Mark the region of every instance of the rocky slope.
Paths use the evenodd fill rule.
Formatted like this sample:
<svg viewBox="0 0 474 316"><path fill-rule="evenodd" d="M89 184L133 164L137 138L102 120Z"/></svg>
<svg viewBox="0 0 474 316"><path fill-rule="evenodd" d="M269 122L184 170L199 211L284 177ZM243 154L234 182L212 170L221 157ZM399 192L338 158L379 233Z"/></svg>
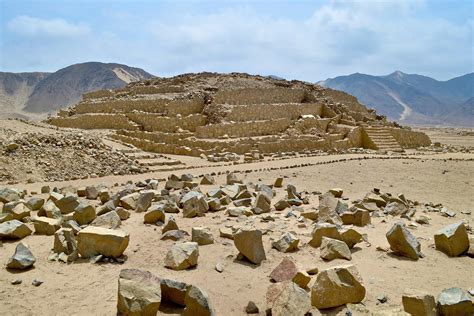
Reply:
<svg viewBox="0 0 474 316"><path fill-rule="evenodd" d="M87 62L66 67L53 73L0 73L0 116L4 117L19 116L30 116L36 114L50 113L78 102L83 93L103 89L113 89L120 88L131 82L143 79L153 78L153 76L141 69L119 64L111 63Z"/></svg>
<svg viewBox="0 0 474 316"><path fill-rule="evenodd" d="M438 81L432 78L415 74L407 74L397 71L387 76L375 76L357 73L347 76L342 76L319 82L323 86L347 92L357 97L359 101L373 108L390 119L413 124L443 124L465 126L474 126L474 119L472 103L468 100L474 96L474 73L468 74L445 81Z"/></svg>

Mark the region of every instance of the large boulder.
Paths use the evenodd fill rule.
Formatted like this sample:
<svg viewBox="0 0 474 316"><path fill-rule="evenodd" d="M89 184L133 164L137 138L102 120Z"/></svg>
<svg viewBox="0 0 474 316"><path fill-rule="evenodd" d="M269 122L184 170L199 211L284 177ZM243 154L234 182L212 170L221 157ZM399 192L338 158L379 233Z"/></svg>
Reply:
<svg viewBox="0 0 474 316"><path fill-rule="evenodd" d="M312 305L319 309L322 309L335 307L350 303L360 303L365 297L366 291L362 281L362 279L355 266L350 265L348 266L338 266L321 271L318 275L311 291L311 301Z"/></svg>
<svg viewBox="0 0 474 316"><path fill-rule="evenodd" d="M7 264L7 268L10 269L19 269L21 270L29 268L35 264L36 260L36 259L33 255L30 250L26 245L21 242L16 246L16 247L14 255L8 260Z"/></svg>
<svg viewBox="0 0 474 316"><path fill-rule="evenodd" d="M339 240L342 240L342 236L338 230L336 225L328 223L320 223L315 225L312 232L312 238L309 243L312 247L318 247L321 245L323 237L327 237Z"/></svg>
<svg viewBox="0 0 474 316"><path fill-rule="evenodd" d="M0 224L0 239L21 239L31 234L33 232L32 231L28 226L21 222L17 220L11 220Z"/></svg>
<svg viewBox="0 0 474 316"><path fill-rule="evenodd" d="M403 294L402 299L403 306L405 311L411 315L418 316L437 316L436 302L433 296L428 294L422 293L412 290L409 290Z"/></svg>
<svg viewBox="0 0 474 316"><path fill-rule="evenodd" d="M437 299L438 303L438 310L440 315L447 316L470 316L474 315L474 311L473 304L470 298L466 292L460 288L454 287L445 289L440 293Z"/></svg>
<svg viewBox="0 0 474 316"><path fill-rule="evenodd" d="M85 203L80 203L75 209L74 211L73 218L79 225L86 225L90 223L97 217L95 207L92 205Z"/></svg>
<svg viewBox="0 0 474 316"><path fill-rule="evenodd" d="M133 269L124 269L120 271L118 283L117 315L153 316L157 315L161 300L161 280L157 277L148 271Z"/></svg>
<svg viewBox="0 0 474 316"><path fill-rule="evenodd" d="M104 228L100 227L89 226L79 231L77 238L79 255L86 258L98 255L103 255L107 257L120 257L128 246L129 242L129 234L123 231Z"/></svg>
<svg viewBox="0 0 474 316"><path fill-rule="evenodd" d="M274 316L299 315L306 315L311 309L311 302L309 294L303 289L293 282L289 281L270 285L267 291L266 296L267 314Z"/></svg>
<svg viewBox="0 0 474 316"><path fill-rule="evenodd" d="M183 207L183 217L188 218L199 216L204 216L204 213L208 211L209 207L204 194L196 191L190 191L183 196L180 201Z"/></svg>
<svg viewBox="0 0 474 316"><path fill-rule="evenodd" d="M386 237L390 245L391 250L396 254L416 260L420 259L421 253L421 246L417 239L412 235L403 222L396 222L386 235Z"/></svg>
<svg viewBox="0 0 474 316"><path fill-rule="evenodd" d="M60 229L61 225L61 220L59 219L50 218L46 217L35 217L33 220L34 224L35 234L44 235L53 235L56 231Z"/></svg>
<svg viewBox="0 0 474 316"><path fill-rule="evenodd" d="M198 287L193 285L192 285L187 288L185 299L185 308L182 315L185 316L214 316L215 312L209 300L208 294Z"/></svg>
<svg viewBox="0 0 474 316"><path fill-rule="evenodd" d="M251 262L255 264L260 264L266 257L262 241L262 232L257 229L249 227L244 227L237 231L234 235L234 244L241 254Z"/></svg>
<svg viewBox="0 0 474 316"><path fill-rule="evenodd" d="M451 257L455 257L463 254L468 251L470 245L467 230L463 222L458 222L447 226L437 232L434 236L435 245L437 250L439 250L443 252L447 255Z"/></svg>
<svg viewBox="0 0 474 316"><path fill-rule="evenodd" d="M171 247L166 256L164 262L166 267L175 270L184 270L196 266L198 262L199 252L198 244L195 242L184 242L182 243L177 243Z"/></svg>
<svg viewBox="0 0 474 316"><path fill-rule="evenodd" d="M296 236L289 232L286 232L276 241L272 243L272 247L283 253L294 251L298 249L298 245L300 241Z"/></svg>
<svg viewBox="0 0 474 316"><path fill-rule="evenodd" d="M352 259L350 250L347 244L343 241L326 237L322 237L322 243L320 249L320 257L325 260L330 261L334 259L343 259L350 260Z"/></svg>

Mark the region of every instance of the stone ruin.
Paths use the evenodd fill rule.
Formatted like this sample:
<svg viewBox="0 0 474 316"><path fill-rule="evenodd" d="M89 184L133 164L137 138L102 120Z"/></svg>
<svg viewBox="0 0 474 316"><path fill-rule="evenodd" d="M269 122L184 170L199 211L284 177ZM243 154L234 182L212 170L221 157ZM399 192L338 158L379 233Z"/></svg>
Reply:
<svg viewBox="0 0 474 316"><path fill-rule="evenodd" d="M101 90L83 95L83 100L73 107L59 112L57 116L49 119L50 124L60 127L91 129L115 129L112 138L135 146L145 151L158 153L207 157L221 153L245 154L249 160L260 158L264 155L285 152L306 152L363 148L384 151L402 151L406 148L414 148L431 144L428 136L388 121L358 102L356 98L345 93L321 87L317 85L299 81L278 80L266 77L235 73L228 74L201 73L180 75L170 78L159 78L131 83L124 88L116 90Z"/></svg>

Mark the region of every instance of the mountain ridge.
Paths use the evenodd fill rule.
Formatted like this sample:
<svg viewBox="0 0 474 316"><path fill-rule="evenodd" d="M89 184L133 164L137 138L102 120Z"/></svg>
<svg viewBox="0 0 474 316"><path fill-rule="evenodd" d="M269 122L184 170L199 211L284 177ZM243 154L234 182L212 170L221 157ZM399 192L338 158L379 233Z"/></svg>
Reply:
<svg viewBox="0 0 474 316"><path fill-rule="evenodd" d="M424 124L474 126L474 117L472 107L472 102L466 102L474 96L474 73L470 73L444 81L439 81L430 77L417 74L407 74L398 70L387 75L379 76L357 73L331 78L318 82L320 85L349 93L358 98L361 103L373 108L390 119L409 124Z"/></svg>

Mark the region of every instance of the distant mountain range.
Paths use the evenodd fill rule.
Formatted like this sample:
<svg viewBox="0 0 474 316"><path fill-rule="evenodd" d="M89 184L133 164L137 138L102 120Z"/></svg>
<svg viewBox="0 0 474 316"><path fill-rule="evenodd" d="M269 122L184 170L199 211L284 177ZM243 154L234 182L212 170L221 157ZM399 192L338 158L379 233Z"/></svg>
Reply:
<svg viewBox="0 0 474 316"><path fill-rule="evenodd" d="M445 81L439 81L429 77L415 74L406 74L400 71L395 72L385 76L375 76L357 73L346 76L342 76L318 82L322 86L346 92L355 96L362 103L377 110L379 114L385 115L391 120L395 120L407 124L429 124L474 127L474 72Z"/></svg>
<svg viewBox="0 0 474 316"><path fill-rule="evenodd" d="M120 88L133 81L151 78L154 76L139 68L135 68L124 65L112 63L88 62L69 66L52 73L43 72L19 73L0 72L0 117L33 117L55 112L59 109L75 104L80 100L83 93L104 89L113 89Z"/></svg>

